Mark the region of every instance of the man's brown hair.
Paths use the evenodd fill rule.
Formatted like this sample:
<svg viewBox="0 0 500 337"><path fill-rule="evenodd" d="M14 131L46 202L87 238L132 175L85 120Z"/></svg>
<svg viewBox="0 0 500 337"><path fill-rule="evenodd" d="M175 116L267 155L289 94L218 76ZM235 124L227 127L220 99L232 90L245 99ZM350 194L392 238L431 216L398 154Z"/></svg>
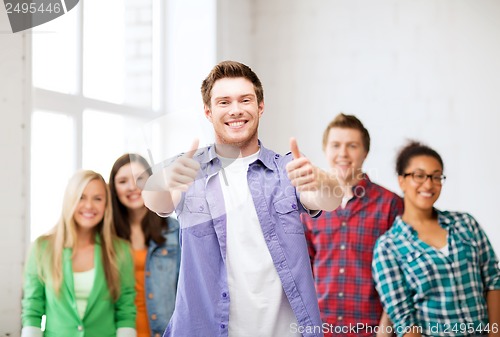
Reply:
<svg viewBox="0 0 500 337"><path fill-rule="evenodd" d="M253 84L258 104L260 104L263 100L263 88L261 82L255 73L251 69L251 68L241 63L233 61L223 61L216 65L202 83L201 90L203 102L207 107L211 107L211 91L215 82L220 79L225 78L237 78L241 77L249 80Z"/></svg>

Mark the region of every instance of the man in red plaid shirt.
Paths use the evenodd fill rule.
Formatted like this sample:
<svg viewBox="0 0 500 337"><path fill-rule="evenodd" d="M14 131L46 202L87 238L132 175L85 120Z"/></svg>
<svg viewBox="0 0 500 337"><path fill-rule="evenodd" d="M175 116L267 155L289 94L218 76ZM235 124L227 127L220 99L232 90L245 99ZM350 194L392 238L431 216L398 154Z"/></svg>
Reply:
<svg viewBox="0 0 500 337"><path fill-rule="evenodd" d="M306 234L321 314L325 336L392 336L390 322L383 311L372 277L371 266L374 245L377 238L389 229L398 214L402 214L403 204L401 197L372 182L361 169L370 147L370 135L359 119L351 115L339 114L327 127L323 136L323 148L329 165L345 178L346 185L342 205L333 212L325 212L318 218L303 217L303 221L306 227Z"/></svg>

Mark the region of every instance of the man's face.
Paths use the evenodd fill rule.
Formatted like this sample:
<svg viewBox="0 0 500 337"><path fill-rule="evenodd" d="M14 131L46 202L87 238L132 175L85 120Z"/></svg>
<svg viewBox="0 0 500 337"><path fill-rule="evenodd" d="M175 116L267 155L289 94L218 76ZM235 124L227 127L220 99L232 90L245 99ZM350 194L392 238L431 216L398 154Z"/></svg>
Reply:
<svg viewBox="0 0 500 337"><path fill-rule="evenodd" d="M206 116L213 125L216 137L216 142L220 144L225 144L239 147L242 150L246 148L257 149L258 139L258 128L259 120L264 110L264 102L258 103L254 87L250 81L241 77L236 78L225 78L217 80L214 84L211 93L210 107L204 106Z"/></svg>
<svg viewBox="0 0 500 337"><path fill-rule="evenodd" d="M330 167L338 171L347 183L355 183L361 179L362 170L362 166L367 154L366 150L363 145L361 132L357 129L333 127L329 131L325 151L326 158Z"/></svg>

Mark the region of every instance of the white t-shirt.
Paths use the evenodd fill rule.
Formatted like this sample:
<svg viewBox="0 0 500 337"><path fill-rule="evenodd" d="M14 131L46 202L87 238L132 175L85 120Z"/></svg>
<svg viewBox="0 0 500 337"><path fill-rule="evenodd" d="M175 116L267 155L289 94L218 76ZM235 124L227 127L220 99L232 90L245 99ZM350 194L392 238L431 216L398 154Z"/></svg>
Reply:
<svg viewBox="0 0 500 337"><path fill-rule="evenodd" d="M449 256L449 247L447 243L445 246L439 249L439 250L443 255L448 256Z"/></svg>
<svg viewBox="0 0 500 337"><path fill-rule="evenodd" d="M292 333L290 327L292 323L298 324L296 318L285 294L279 277L266 244L247 182L247 172L249 164L255 161L258 156L258 152L250 156L236 159L221 158L224 169L219 172L227 217L227 237L226 256L228 283L230 297L229 332L229 337L267 337L271 336L290 337L302 336L298 333Z"/></svg>

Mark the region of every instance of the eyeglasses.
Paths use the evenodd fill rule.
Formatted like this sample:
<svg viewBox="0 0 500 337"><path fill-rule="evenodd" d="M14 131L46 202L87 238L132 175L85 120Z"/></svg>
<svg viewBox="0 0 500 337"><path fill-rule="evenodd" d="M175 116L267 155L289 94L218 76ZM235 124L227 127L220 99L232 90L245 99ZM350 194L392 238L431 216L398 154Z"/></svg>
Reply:
<svg viewBox="0 0 500 337"><path fill-rule="evenodd" d="M418 184L422 184L426 182L428 178L430 178L433 184L440 185L444 184L445 180L446 180L446 176L442 174L425 174L424 172L416 171L414 172L408 173L404 173L403 176L405 179L407 176L411 176L413 181Z"/></svg>

